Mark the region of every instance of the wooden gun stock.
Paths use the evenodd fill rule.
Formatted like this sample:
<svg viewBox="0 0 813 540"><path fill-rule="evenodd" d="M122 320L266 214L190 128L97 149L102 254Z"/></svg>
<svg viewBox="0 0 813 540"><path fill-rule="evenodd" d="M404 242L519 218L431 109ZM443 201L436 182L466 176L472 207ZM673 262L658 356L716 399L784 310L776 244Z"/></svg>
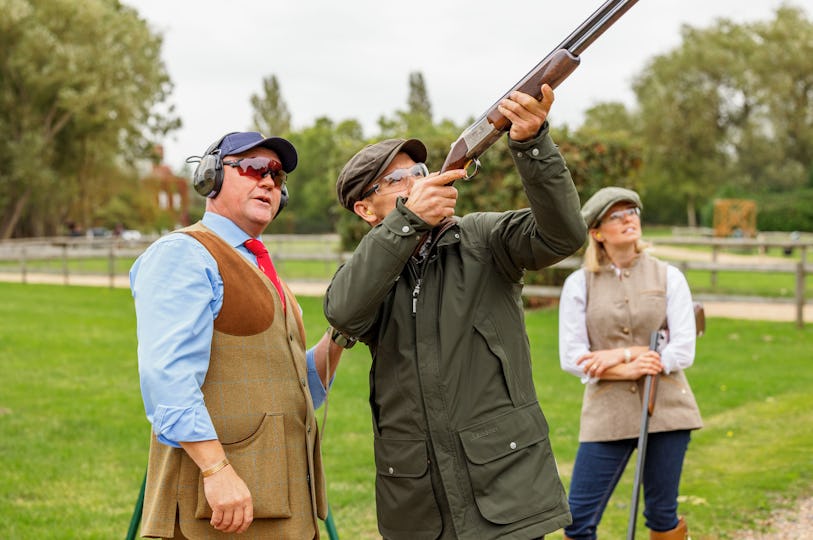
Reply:
<svg viewBox="0 0 813 540"><path fill-rule="evenodd" d="M608 0L515 85L499 99L475 122L464 130L458 139L452 144L451 149L442 167L441 172L453 169L466 169L473 163L511 127L510 121L498 111L499 103L514 91L520 91L541 100L541 86L546 83L554 89L578 67L581 53L632 6L638 0Z"/></svg>

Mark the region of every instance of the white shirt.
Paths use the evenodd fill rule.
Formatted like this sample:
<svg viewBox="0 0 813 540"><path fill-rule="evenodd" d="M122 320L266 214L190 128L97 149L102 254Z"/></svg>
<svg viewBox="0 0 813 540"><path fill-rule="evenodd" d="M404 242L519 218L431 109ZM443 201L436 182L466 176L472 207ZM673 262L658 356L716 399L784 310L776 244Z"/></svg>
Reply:
<svg viewBox="0 0 813 540"><path fill-rule="evenodd" d="M659 350L666 375L677 369L683 370L691 366L694 360L696 332L693 305L690 289L684 275L675 266L667 265L666 309L666 317L668 329L668 342ZM591 351L586 324L586 288L585 269L580 269L568 276L562 288L559 310L559 348L560 364L563 370L580 378L583 383L596 383L600 379L588 377L576 362L580 357Z"/></svg>

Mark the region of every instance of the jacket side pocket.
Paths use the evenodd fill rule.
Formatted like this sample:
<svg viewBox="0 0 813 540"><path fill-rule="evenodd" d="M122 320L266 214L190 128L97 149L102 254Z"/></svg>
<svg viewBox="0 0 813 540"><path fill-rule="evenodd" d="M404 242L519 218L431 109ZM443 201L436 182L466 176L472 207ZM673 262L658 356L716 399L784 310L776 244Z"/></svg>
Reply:
<svg viewBox="0 0 813 540"><path fill-rule="evenodd" d="M429 471L427 447L425 439L389 439L377 437L374 442L375 459L377 473L375 482L377 515L381 534L388 539L397 540L435 540L441 532L442 523L439 510L433 494Z"/></svg>
<svg viewBox="0 0 813 540"><path fill-rule="evenodd" d="M257 430L245 440L223 445L226 455L236 472L246 484L252 496L254 519L292 517L289 501L288 471L283 414L266 414ZM199 519L211 519L212 511L205 497L202 475L199 474L197 500L195 517Z"/></svg>
<svg viewBox="0 0 813 540"><path fill-rule="evenodd" d="M538 403L530 404L460 430L459 435L467 460L467 466L477 507L484 518L495 524L509 524L556 507L562 499L563 489L548 440L548 427Z"/></svg>

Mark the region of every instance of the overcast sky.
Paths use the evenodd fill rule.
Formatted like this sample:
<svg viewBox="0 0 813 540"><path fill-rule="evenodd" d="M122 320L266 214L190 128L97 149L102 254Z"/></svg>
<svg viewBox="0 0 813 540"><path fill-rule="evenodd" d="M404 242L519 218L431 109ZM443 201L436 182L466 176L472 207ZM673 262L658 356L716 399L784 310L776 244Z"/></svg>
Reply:
<svg viewBox="0 0 813 540"><path fill-rule="evenodd" d="M122 0L134 8L164 37L163 58L175 87L171 99L184 125L165 141L166 162L177 171L186 156L202 153L211 142L226 132L251 128L250 95L260 92L263 78L272 74L277 77L295 129L311 125L316 118L324 115L335 121L357 118L365 128L365 137L377 134L377 118L406 107L409 72L422 72L436 119L449 118L459 123L481 114L603 3L599 0L504 0L408 0L400 3L383 0L316 1L312 0L197 0L193 2L158 0ZM813 0L641 0L583 54L580 67L557 89L551 122L579 126L585 110L599 102L616 101L633 104L632 81L650 59L679 45L681 26L708 27L721 17L740 22L770 19L783 3L801 7L809 18L813 15Z"/></svg>

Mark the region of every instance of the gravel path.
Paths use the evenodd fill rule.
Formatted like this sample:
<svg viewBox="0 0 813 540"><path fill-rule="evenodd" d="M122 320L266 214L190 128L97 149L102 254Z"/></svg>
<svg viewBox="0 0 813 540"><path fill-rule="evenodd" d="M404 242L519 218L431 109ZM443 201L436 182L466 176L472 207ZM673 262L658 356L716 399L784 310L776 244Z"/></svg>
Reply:
<svg viewBox="0 0 813 540"><path fill-rule="evenodd" d="M746 531L735 536L739 540L813 540L813 496L805 499L800 500L794 508L778 510L762 523L767 532Z"/></svg>

